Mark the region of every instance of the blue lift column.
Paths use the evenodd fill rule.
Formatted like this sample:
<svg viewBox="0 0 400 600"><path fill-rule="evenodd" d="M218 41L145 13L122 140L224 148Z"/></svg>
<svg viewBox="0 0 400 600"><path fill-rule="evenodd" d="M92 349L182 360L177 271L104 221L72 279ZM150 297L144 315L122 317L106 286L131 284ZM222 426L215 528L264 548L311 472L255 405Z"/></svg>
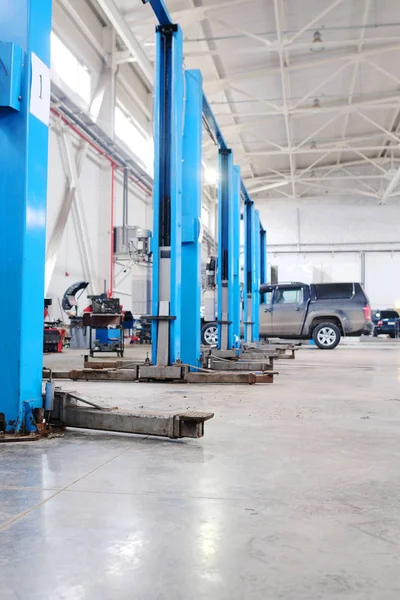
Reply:
<svg viewBox="0 0 400 600"><path fill-rule="evenodd" d="M49 111L50 107L50 41L52 0L0 0L0 200L2 216L0 220L0 280L7 295L7 317L3 324L3 333L0 348L1 379L0 400L0 431L23 434L37 432L33 410L42 407L42 372L45 246Z"/></svg>
<svg viewBox="0 0 400 600"><path fill-rule="evenodd" d="M253 293L252 292L253 314L253 341L259 341L259 317L260 295L260 234L259 236L260 228L260 217L259 210L254 210L254 252L255 256L254 260L253 283L252 287Z"/></svg>
<svg viewBox="0 0 400 600"><path fill-rule="evenodd" d="M182 241L182 158L184 98L184 81L182 47L182 33L179 26L166 22L156 27L156 59L154 101L154 147L155 151L153 195L154 203L153 237L152 334L152 363L161 366L171 365L181 358L181 265Z"/></svg>
<svg viewBox="0 0 400 600"><path fill-rule="evenodd" d="M240 213L240 201L241 203L240 186L241 178L240 167L234 165L233 170L233 182L232 205L231 214L233 225L233 282L232 287L233 303L232 330L234 342L240 342L241 301L240 296L240 222L241 218Z"/></svg>
<svg viewBox="0 0 400 600"><path fill-rule="evenodd" d="M234 181L233 172L233 158L231 149L219 149L219 179L218 202L218 270L217 274L218 296L218 350L231 350L235 345L233 322L235 301L234 294L234 260L235 256L234 241L233 196Z"/></svg>
<svg viewBox="0 0 400 600"><path fill-rule="evenodd" d="M267 284L267 233L260 221L260 284Z"/></svg>
<svg viewBox="0 0 400 600"><path fill-rule="evenodd" d="M260 266L260 241L259 230L260 226L259 211L254 210L254 203L249 198L245 198L244 213L244 338L246 342L258 341L259 337L259 308L260 300L259 296Z"/></svg>
<svg viewBox="0 0 400 600"><path fill-rule="evenodd" d="M203 102L202 83L202 76L200 70L186 70L185 75L185 89L186 103L184 123L183 152L182 216L182 280L181 284L182 304L182 310L186 324L182 330L181 349L181 359L183 363L194 366L200 366L201 323L200 319L201 297L201 206L202 186L201 169L202 147L202 106Z"/></svg>

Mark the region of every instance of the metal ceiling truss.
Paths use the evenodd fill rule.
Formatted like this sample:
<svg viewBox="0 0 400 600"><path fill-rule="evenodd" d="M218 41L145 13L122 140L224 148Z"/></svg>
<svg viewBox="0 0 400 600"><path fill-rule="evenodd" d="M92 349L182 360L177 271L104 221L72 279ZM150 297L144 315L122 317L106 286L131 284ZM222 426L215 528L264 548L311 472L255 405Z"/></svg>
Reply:
<svg viewBox="0 0 400 600"><path fill-rule="evenodd" d="M342 50L338 55L327 54L307 60L291 61L291 55L294 51L310 49L310 42L306 41L304 34L317 27L346 0L334 0L293 34L289 35L285 31L285 16L286 0L273 0L276 37L272 40L229 21L227 8L246 4L249 0L222 0L211 6L204 6L202 0L189 0L189 7L172 14L183 26L197 23L205 38L189 39L186 56L207 56L212 59L216 77L203 81L206 94L224 92L223 101L211 105L225 104L230 111L214 113L227 126L222 126L225 135L253 135L250 130L260 128L260 117L283 118L286 141L282 146L277 140L265 139L263 148L254 149L254 144L261 145L263 138L259 131L254 133L254 140L248 142L248 137L239 137L236 154L252 173L246 181L249 185L256 184L263 172L282 176L282 182L288 181L288 190L275 189L274 193L284 196L304 196L303 183L315 190L321 184L309 182L306 175L314 170L341 168L358 164L368 165L377 171L377 179L374 174L366 190L362 188L363 179L342 171L341 181L355 182L354 189L341 187L335 189L371 197L374 193L378 201L384 202L394 194L400 182L400 174L388 179L385 163L376 159L390 150L394 161L398 161L400 139L397 129L400 112L400 100L397 93L400 78L376 62L377 57L400 51L400 36L394 36L369 38L365 35L373 0L365 0L360 23L361 32L358 38L323 41L324 50ZM124 42L147 83L152 81L152 66L133 32L133 28L146 30L151 20L138 18L138 12L130 11L124 15L118 11L115 0L95 0L103 10ZM244 69L232 75L222 72L224 54L276 53L279 65L271 68ZM386 94L364 96L356 92L361 63L366 64L397 87ZM327 75L298 99L292 101L290 90L292 73L327 66ZM278 103L242 88L249 81L263 80L272 74L280 74L282 101ZM347 96L336 102L322 102L320 108L313 107L312 102L328 84L349 70L349 86ZM296 119L314 115L332 113L331 117L303 139L294 139L293 125ZM212 24L224 27L232 34L223 38L246 37L254 43L247 48L216 47L211 29ZM372 125L371 132L356 136L348 136L351 115ZM265 157L284 156L288 164L288 173L279 175L280 171L265 165ZM244 96L243 102L255 103L255 111L237 111L230 91ZM336 139L316 138L334 123L338 123L339 135ZM394 110L392 124L387 126L375 120L377 110L383 118L388 110ZM311 156L311 163L304 170L296 166L296 156ZM207 48L192 49L195 42L206 42ZM123 61L129 60L126 52L118 58ZM374 192L375 180L378 185ZM321 185L325 188L325 179Z"/></svg>

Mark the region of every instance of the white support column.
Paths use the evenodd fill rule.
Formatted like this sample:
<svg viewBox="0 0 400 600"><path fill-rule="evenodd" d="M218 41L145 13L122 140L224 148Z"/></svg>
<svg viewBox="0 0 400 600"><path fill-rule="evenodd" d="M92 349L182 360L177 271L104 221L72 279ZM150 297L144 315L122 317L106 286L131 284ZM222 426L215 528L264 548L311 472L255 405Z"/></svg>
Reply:
<svg viewBox="0 0 400 600"><path fill-rule="evenodd" d="M292 145L292 134L290 124L288 101L289 95L287 76L285 69L284 58L282 46L280 46L279 53L281 83L283 99L283 104L285 127L288 146L289 160L292 189L292 194L294 198L296 197L295 180L295 163ZM274 0L274 5L275 21L277 32L278 41L280 45L282 44L282 34L280 22L280 14L278 0Z"/></svg>
<svg viewBox="0 0 400 600"><path fill-rule="evenodd" d="M75 159L73 156L73 148L69 133L63 127L62 134L62 148L66 161L68 186L57 217L56 222L48 243L46 252L45 275L45 293L47 293L54 271L60 246L68 219L72 208L74 221L78 237L86 228L86 223L79 224L79 215L82 214L84 219L83 205L74 209L74 205L77 201L79 180L89 147L89 143L84 141L80 143ZM103 51L106 61L104 65L91 100L89 111L94 122L98 123L112 139L114 135L115 101L116 77L116 34L114 28L106 26L103 30ZM89 241L79 240L81 256L87 279L91 285L98 285L98 282L91 281L94 271L92 258L87 256L90 251L88 246ZM103 223L110 237L109 218ZM111 190L111 181L105 183L104 189ZM110 202L110 195L108 195L108 205ZM109 238L108 247L111 243Z"/></svg>
<svg viewBox="0 0 400 600"><path fill-rule="evenodd" d="M397 171L392 178L387 187L380 201L380 204L385 204L387 200L391 195L399 184L400 182L400 166Z"/></svg>
<svg viewBox="0 0 400 600"><path fill-rule="evenodd" d="M104 93L98 114L97 123L112 140L114 137L115 108L116 90L116 74L117 70L116 57L116 30L112 27L103 27L103 46L107 61L102 74L102 83L105 87Z"/></svg>
<svg viewBox="0 0 400 600"><path fill-rule="evenodd" d="M114 214L113 195L114 186L112 181L113 175L113 168L109 161L104 160L100 175L101 184L100 189L100 194L97 200L98 211L96 216L98 223L98 240L99 238L97 259L98 269L98 278L101 285L101 292L104 286L104 281L107 281L107 291L112 290L114 281L111 281L111 271L114 271L114 266L112 269L110 264L114 265L113 256L111 249L111 243L113 231Z"/></svg>
<svg viewBox="0 0 400 600"><path fill-rule="evenodd" d="M69 180L73 182L73 199L70 207L72 211L72 215L75 229L85 277L89 284L88 290L91 291L96 287L95 272L92 253L85 212L79 186L78 163L78 159L81 159L80 167L82 171L84 158L86 154L83 149L84 155L75 154L70 132L67 128L62 134L62 141L65 154L67 161L68 171L67 176Z"/></svg>

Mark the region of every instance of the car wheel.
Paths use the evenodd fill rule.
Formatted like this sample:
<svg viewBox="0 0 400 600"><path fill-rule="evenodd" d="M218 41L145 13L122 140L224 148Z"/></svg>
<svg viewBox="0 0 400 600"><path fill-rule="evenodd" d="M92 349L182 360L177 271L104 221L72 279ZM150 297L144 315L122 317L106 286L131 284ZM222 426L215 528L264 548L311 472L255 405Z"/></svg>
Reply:
<svg viewBox="0 0 400 600"><path fill-rule="evenodd" d="M339 328L335 324L327 322L328 323L321 323L314 328L312 335L314 341L318 348L323 349L334 349L339 343L341 338L341 334Z"/></svg>
<svg viewBox="0 0 400 600"><path fill-rule="evenodd" d="M376 329L374 329L373 333L373 337L378 337L378 333Z"/></svg>
<svg viewBox="0 0 400 600"><path fill-rule="evenodd" d="M218 343L218 324L215 322L208 322L202 327L201 332L201 340L202 344L212 346L216 346Z"/></svg>

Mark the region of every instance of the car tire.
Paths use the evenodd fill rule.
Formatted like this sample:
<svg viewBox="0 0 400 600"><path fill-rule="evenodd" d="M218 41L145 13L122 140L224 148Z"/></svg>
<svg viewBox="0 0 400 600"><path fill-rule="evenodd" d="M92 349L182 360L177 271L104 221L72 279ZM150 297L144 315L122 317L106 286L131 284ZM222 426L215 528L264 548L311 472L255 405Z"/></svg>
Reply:
<svg viewBox="0 0 400 600"><path fill-rule="evenodd" d="M378 337L378 333L376 329L374 329L373 333L373 337Z"/></svg>
<svg viewBox="0 0 400 600"><path fill-rule="evenodd" d="M341 333L338 327L334 323L328 322L317 324L312 333L312 337L314 341L318 348L326 350L330 350L336 348L340 341L341 337Z"/></svg>
<svg viewBox="0 0 400 600"><path fill-rule="evenodd" d="M214 346L218 345L218 324L215 322L208 322L202 327L201 332L201 342L203 345Z"/></svg>

